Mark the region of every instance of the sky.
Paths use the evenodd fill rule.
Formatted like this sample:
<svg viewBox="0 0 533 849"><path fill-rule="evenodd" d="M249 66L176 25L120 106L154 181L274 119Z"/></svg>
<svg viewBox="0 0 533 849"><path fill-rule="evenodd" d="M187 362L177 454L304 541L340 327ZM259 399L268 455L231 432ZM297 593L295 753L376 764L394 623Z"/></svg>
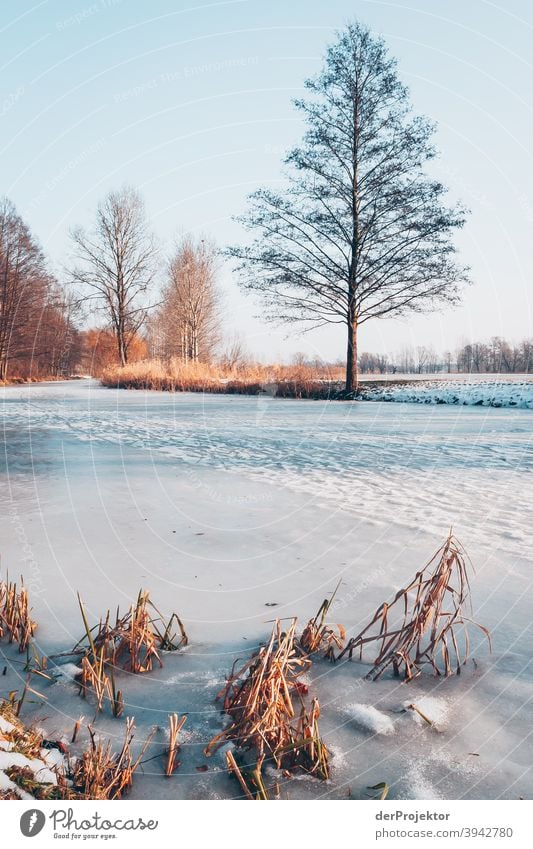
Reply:
<svg viewBox="0 0 533 849"><path fill-rule="evenodd" d="M110 190L126 183L136 186L145 199L149 218L164 251L183 233L208 234L222 247L248 238L234 218L245 210L247 194L260 186L281 187L283 154L301 138L302 122L291 101L303 93L303 80L319 71L326 48L340 28L356 18L383 37L398 60L400 77L409 87L414 109L438 122L436 141L441 156L432 171L450 188L450 200L462 200L472 212L457 241L462 261L471 267L472 282L460 307L429 315L370 322L361 330L360 350L392 352L411 346L430 345L442 352L466 341L501 335L517 341L533 334L531 281L533 269L533 61L530 47L533 36L533 6L526 0L406 0L327 0L231 0L215 2L164 0L3 0L0 11L2 49L0 83L0 193L10 197L39 239L59 277L69 258L69 226L90 226L98 201ZM241 291L229 264L223 264L220 275L227 335L240 334L248 349L264 359L288 359L297 351L331 360L344 356L344 331L337 325L300 336L295 327L273 327L262 322L260 300Z"/></svg>

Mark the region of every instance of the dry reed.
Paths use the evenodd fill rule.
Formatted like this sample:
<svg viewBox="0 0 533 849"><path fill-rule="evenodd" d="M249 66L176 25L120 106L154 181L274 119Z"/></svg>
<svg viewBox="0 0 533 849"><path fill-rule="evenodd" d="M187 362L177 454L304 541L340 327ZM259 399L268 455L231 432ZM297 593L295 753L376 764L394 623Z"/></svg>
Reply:
<svg viewBox="0 0 533 849"><path fill-rule="evenodd" d="M10 643L18 643L19 651L24 653L27 649L36 629L36 624L31 618L31 611L29 604L27 591L21 578L20 589L14 582L0 580L0 638L7 636Z"/></svg>
<svg viewBox="0 0 533 849"><path fill-rule="evenodd" d="M250 362L232 366L214 363L186 362L175 357L165 361L158 359L139 361L122 367L112 366L106 369L101 378L103 385L114 388L125 388L147 390L209 392L236 394L255 394L266 393L280 397L307 398L327 398L333 396L340 388L342 380L341 369L322 363L296 363L289 365L276 364L266 365Z"/></svg>
<svg viewBox="0 0 533 849"><path fill-rule="evenodd" d="M328 753L318 734L319 703L314 699L310 712L306 712L302 696L308 690L300 678L311 667L311 662L302 651L296 640L296 619L284 633L280 621L276 620L271 636L267 644L237 671L232 671L224 689L217 697L223 699L224 710L231 720L228 726L211 740L204 752L209 755L225 742L232 740L243 750L253 750L259 765L266 759L272 760L277 768L288 770L301 769L322 778L328 778ZM300 708L297 715L295 699Z"/></svg>
<svg viewBox="0 0 533 849"><path fill-rule="evenodd" d="M422 570L417 572L412 582L397 593L391 603L382 603L367 626L347 643L339 658L358 650L360 660L366 645L378 643L378 653L367 677L376 680L391 666L398 677L403 669L404 680L409 681L420 674L424 665L429 665L436 676L445 675L459 674L469 655L468 623L472 623L484 633L490 642L490 636L487 629L465 616L464 611L469 602L470 588L466 554L462 546L451 532L446 540ZM462 631L463 647L459 644L458 629Z"/></svg>
<svg viewBox="0 0 533 849"><path fill-rule="evenodd" d="M167 756L165 774L168 777L172 775L179 765L177 758L180 748L178 740L178 736L186 720L186 715L180 718L175 713L169 716L169 746L167 752Z"/></svg>
<svg viewBox="0 0 533 849"><path fill-rule="evenodd" d="M152 602L148 593L141 589L136 601L123 616L117 608L114 623L109 610L96 626L90 628L82 600L78 598L85 631L85 635L73 649L73 654L83 652L79 677L80 694L85 698L91 689L96 694L97 712L103 710L105 699L109 701L114 717L121 716L124 706L123 692L116 688L114 674L115 669L122 669L137 674L151 671L155 662L162 668L162 662L159 652L177 650L189 642L182 621L175 612L167 622Z"/></svg>
<svg viewBox="0 0 533 849"><path fill-rule="evenodd" d="M135 759L131 747L134 726L133 719L127 718L126 723L125 737L119 753L112 753L110 741L104 742L97 738L92 727L88 726L90 741L88 746L76 762L72 771L71 779L77 797L97 800L112 799L120 799L126 790L132 786L133 776L139 765L151 738L147 739Z"/></svg>
<svg viewBox="0 0 533 849"><path fill-rule="evenodd" d="M4 769L5 773L16 786L37 799L119 799L132 783L134 774L139 766L152 737L150 734L134 758L132 750L134 719L126 719L124 740L118 753L112 753L111 742L98 740L92 727L88 725L89 743L78 758L70 758L64 743L45 740L42 731L31 726L26 726L18 717L11 701L2 701L0 705L0 716L4 721L0 734L1 748L19 755L23 755L34 762L42 761L42 767L52 769L57 783L39 780L39 772L25 766L12 765ZM64 760L50 767L43 758L43 750L56 748L64 754ZM0 798L21 798L13 788L7 788L7 795ZM71 742L76 739L83 717L76 722Z"/></svg>
<svg viewBox="0 0 533 849"><path fill-rule="evenodd" d="M300 638L300 645L307 654L321 653L329 660L335 660L334 650L343 648L346 637L345 629L342 624L332 625L325 621L340 584L340 581L330 599L325 599L314 618L310 619L305 627Z"/></svg>

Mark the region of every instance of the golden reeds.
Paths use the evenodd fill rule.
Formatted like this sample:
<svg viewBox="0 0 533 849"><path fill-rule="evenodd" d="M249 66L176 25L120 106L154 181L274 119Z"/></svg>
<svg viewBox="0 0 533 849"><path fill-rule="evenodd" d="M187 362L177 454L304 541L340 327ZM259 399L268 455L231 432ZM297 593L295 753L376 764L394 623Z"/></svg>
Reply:
<svg viewBox="0 0 533 849"><path fill-rule="evenodd" d="M364 647L369 644L378 643L378 653L367 677L377 680L388 667L392 666L395 675L400 676L402 669L406 682L420 674L424 665L429 665L435 675L459 674L469 655L469 639L467 625L473 621L464 615L464 610L469 601L470 589L466 555L462 546L450 531L449 536L423 569L416 574L412 582L397 593L391 603L382 603L367 626L356 636L351 639L338 657L348 654L350 658L357 649L361 660ZM472 623L481 629L490 641L488 630L477 623ZM462 631L463 647L458 643L458 628Z"/></svg>
<svg viewBox="0 0 533 849"><path fill-rule="evenodd" d="M281 397L313 398L320 397L326 398L339 389L343 379L342 370L338 367L319 362L310 363L300 362L287 365L277 363L266 365L250 361L232 365L227 363L205 363L185 361L173 356L168 360L154 359L129 363L125 366L111 366L104 370L101 381L106 387L151 390L207 392L242 394L256 394L264 392Z"/></svg>
<svg viewBox="0 0 533 849"><path fill-rule="evenodd" d="M36 624L31 618L31 611L29 604L27 591L21 578L20 588L13 582L0 580L0 638L7 636L10 643L18 643L20 653L26 651L36 629Z"/></svg>
<svg viewBox="0 0 533 849"><path fill-rule="evenodd" d="M178 736L186 720L186 716L182 716L181 720L176 713L168 716L169 722L169 746L167 752L167 756L165 772L167 777L172 775L175 770L179 765L177 758L180 748L178 740Z"/></svg>
<svg viewBox="0 0 533 849"><path fill-rule="evenodd" d="M88 724L89 743L79 757L75 758L69 756L63 743L45 740L42 731L25 724L18 718L11 702L3 701L0 705L0 716L4 721L0 734L1 748L19 755L23 755L34 762L42 761L42 768L49 768L55 773L56 783L39 780L39 769L34 773L33 769L16 764L7 766L5 773L16 786L37 799L119 799L132 783L134 774L140 764L153 735L149 735L135 757L132 750L134 722L131 718L126 719L124 740L118 753L112 753L111 743L97 738L93 728ZM50 767L43 756L43 749L58 748L64 755L64 760ZM21 798L14 788L8 788L8 795L0 798ZM75 726L72 741L76 738L84 717L80 717Z"/></svg>
<svg viewBox="0 0 533 849"><path fill-rule="evenodd" d="M334 649L342 649L346 638L345 630L342 624L332 625L325 621L340 584L340 581L330 599L325 599L314 618L310 619L305 627L300 638L300 645L307 654L321 653L328 659L335 660Z"/></svg>
<svg viewBox="0 0 533 849"><path fill-rule="evenodd" d="M276 620L269 642L236 672L232 671L225 687L218 697L223 699L224 710L231 720L228 726L211 740L205 750L205 755L210 755L225 742L233 740L240 749L253 751L258 764L262 765L264 759L272 760L277 768L292 770L298 768L327 779L328 771L327 763L328 753L318 734L319 701L314 700L310 712L305 711L303 696L308 687L299 679L311 667L311 662L299 647L296 638L296 618L286 631L282 631L280 620ZM299 708L297 712L295 700Z"/></svg>
<svg viewBox="0 0 533 849"><path fill-rule="evenodd" d="M167 622L151 601L148 592L141 590L136 601L123 616L117 608L114 623L109 610L96 626L90 628L83 603L78 595L79 605L86 634L74 648L73 653L83 652L79 677L80 694L85 698L91 689L96 695L97 711L102 711L105 700L109 700L114 717L121 716L124 706L124 698L121 690L116 689L114 673L118 668L137 674L152 671L154 663L163 666L159 651L174 651L189 643L181 618L174 612Z"/></svg>
<svg viewBox="0 0 533 849"><path fill-rule="evenodd" d="M88 726L90 741L88 746L76 762L72 771L72 777L73 787L77 797L99 800L108 799L120 799L125 791L132 785L133 776L141 761L150 739L146 740L139 754L134 758L131 747L134 724L133 719L127 718L126 723L125 737L120 751L116 754L112 753L110 741L104 742L97 738L92 727Z"/></svg>

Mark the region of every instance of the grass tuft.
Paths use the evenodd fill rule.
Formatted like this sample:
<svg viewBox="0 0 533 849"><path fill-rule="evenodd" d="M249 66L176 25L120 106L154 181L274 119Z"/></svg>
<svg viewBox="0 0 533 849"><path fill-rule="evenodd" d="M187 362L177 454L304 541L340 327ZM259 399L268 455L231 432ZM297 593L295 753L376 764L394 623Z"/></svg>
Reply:
<svg viewBox="0 0 533 849"><path fill-rule="evenodd" d="M240 749L253 751L260 774L263 761L271 761L277 768L291 772L299 769L323 779L329 777L328 752L320 737L318 729L319 706L316 698L308 711L302 698L308 689L300 677L310 669L311 662L301 649L296 638L296 618L286 631L282 631L280 620L276 620L269 642L237 671L232 672L223 691L219 695L223 702L225 712L230 718L230 724L210 741L205 750L205 755L210 755L224 743L233 740Z"/></svg>
<svg viewBox="0 0 533 849"><path fill-rule="evenodd" d="M10 643L18 643L20 653L27 651L28 647L36 629L36 623L32 620L27 591L21 578L20 588L8 579L0 582L0 638L7 637Z"/></svg>
<svg viewBox="0 0 533 849"><path fill-rule="evenodd" d="M460 673L469 656L468 624L475 624L491 642L488 630L464 615L466 607L470 611L470 586L466 553L452 532L424 568L416 574L412 582L397 593L393 600L380 606L367 626L356 636L351 638L337 659L357 651L361 660L365 646L378 644L378 653L367 676L376 681L391 665L395 676L402 675L407 682L420 675L424 666L429 666L434 674L448 676Z"/></svg>

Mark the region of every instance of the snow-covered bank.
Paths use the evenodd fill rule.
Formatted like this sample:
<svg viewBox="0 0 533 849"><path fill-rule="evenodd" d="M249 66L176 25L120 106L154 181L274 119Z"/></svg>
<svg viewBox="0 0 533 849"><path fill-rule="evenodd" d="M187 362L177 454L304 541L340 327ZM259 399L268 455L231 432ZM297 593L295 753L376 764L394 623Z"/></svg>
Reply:
<svg viewBox="0 0 533 849"><path fill-rule="evenodd" d="M492 630L494 651L491 656L482 635L472 646L475 659L458 679L441 680L424 677L407 686L387 676L376 682L364 680L367 664L316 662L309 673L310 690L321 699L321 732L333 753L330 783L307 778L281 781L282 797L327 798L366 797L368 786L387 781L392 798L512 798L533 796L533 741L530 718L533 689L532 571L527 539L533 520L531 417L530 410L388 404L349 404L106 390L93 383L9 388L0 393L6 454L2 454L0 521L2 571L25 575L33 602L40 654L70 649L84 633L75 594L78 589L93 622L109 608L126 608L142 585L165 614L180 612L192 642L186 651L164 655L164 667L145 675L119 674L126 702L123 719L101 714L95 727L120 745L126 716L135 716L139 744L155 726L157 731L132 791L134 798L217 798L238 795L238 789L225 773L222 752L206 760L201 750L225 723L215 699L236 657L244 660L270 631L269 619L298 615L303 623L342 579L330 616L353 633L430 558L452 524L477 568L472 587L476 618ZM53 740L69 735L80 714L92 720L94 704L80 699L69 668L55 684L37 683L48 703L27 702L23 716L33 716ZM181 765L171 779L162 775L168 713L189 714L182 737ZM0 642L9 670L0 680L0 696L24 685L23 663ZM420 722L405 702L416 704L435 724Z"/></svg>
<svg viewBox="0 0 533 849"><path fill-rule="evenodd" d="M388 382L384 385L379 382L362 387L356 398L368 401L403 402L430 404L444 404L478 406L504 408L533 409L533 380L507 380L503 382L485 377L485 379L469 380L419 380L415 382L401 383Z"/></svg>

